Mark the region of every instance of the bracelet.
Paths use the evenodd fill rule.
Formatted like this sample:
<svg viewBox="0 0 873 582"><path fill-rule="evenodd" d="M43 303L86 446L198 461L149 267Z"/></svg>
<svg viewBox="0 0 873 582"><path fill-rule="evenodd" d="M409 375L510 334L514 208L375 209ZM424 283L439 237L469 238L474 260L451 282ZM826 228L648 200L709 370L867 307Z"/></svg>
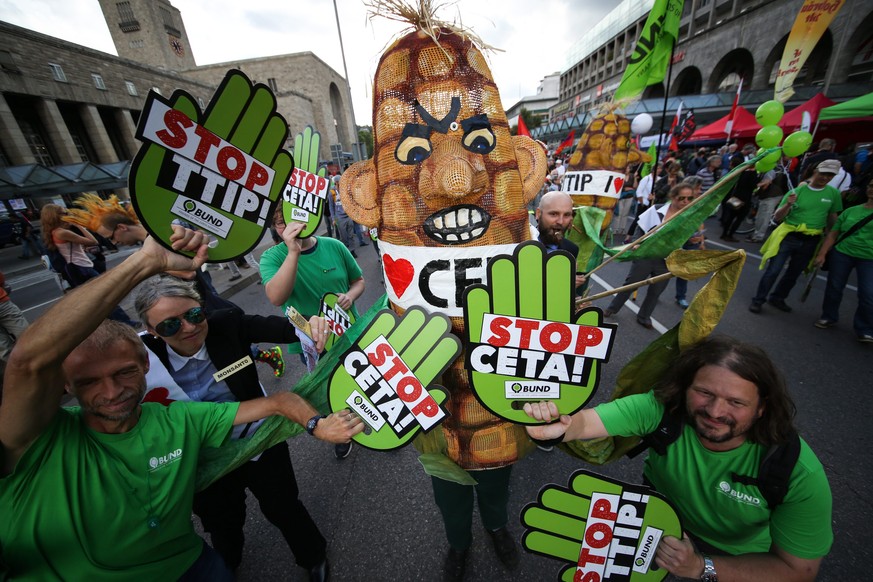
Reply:
<svg viewBox="0 0 873 582"><path fill-rule="evenodd" d="M540 446L548 447L549 446L554 446L559 444L563 442L564 436L563 433L561 436L551 439L542 440L530 437L533 442Z"/></svg>

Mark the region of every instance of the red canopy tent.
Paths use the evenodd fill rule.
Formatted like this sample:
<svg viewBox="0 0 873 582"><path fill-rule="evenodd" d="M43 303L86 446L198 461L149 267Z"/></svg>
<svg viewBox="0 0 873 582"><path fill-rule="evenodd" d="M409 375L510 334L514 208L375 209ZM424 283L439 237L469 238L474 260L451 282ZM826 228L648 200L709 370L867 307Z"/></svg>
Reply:
<svg viewBox="0 0 873 582"><path fill-rule="evenodd" d="M835 104L835 102L828 98L822 93L818 93L806 102L793 109L785 114L778 124L783 130L786 136L791 133L800 129L804 112L809 112L811 119L810 131L814 128L819 117L820 110Z"/></svg>
<svg viewBox="0 0 873 582"><path fill-rule="evenodd" d="M757 132L761 127L755 119L754 115L740 105L736 111L736 117L733 123L730 139L734 139L753 138ZM729 114L710 124L696 130L692 135L685 143L689 142L719 140L725 141L729 138L725 131L725 126L731 114Z"/></svg>

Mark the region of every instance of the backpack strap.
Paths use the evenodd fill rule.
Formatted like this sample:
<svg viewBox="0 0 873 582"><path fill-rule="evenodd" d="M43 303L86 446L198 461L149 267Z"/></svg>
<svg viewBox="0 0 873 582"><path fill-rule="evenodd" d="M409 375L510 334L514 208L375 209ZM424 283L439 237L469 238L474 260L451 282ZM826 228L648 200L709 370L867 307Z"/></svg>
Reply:
<svg viewBox="0 0 873 582"><path fill-rule="evenodd" d="M665 409L660 422L654 431L641 437L641 442L629 451L626 455L630 458L635 457L648 448L653 448L659 455L664 455L668 446L677 440L681 434L684 427L684 421L681 414L668 414L667 410Z"/></svg>
<svg viewBox="0 0 873 582"><path fill-rule="evenodd" d="M800 449L800 439L796 431L792 431L788 439L784 442L770 447L762 459L759 468L757 478L732 473L731 478L733 482L756 486L766 500L771 511L782 502L789 489L790 478L799 457Z"/></svg>

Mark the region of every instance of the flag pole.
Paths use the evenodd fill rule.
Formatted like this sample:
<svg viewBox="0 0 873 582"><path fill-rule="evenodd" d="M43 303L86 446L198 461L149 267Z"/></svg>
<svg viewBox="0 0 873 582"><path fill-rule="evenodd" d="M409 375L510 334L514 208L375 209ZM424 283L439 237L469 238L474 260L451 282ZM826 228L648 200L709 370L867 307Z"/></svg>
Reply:
<svg viewBox="0 0 873 582"><path fill-rule="evenodd" d="M660 158L661 144L666 117L672 73L672 69L675 51L676 42L674 38L671 45L670 57L666 81L664 101L662 111L662 116L656 148L656 158L653 165L653 176L652 183L654 192L654 185L658 176L657 172L658 162Z"/></svg>
<svg viewBox="0 0 873 582"><path fill-rule="evenodd" d="M599 299L627 291L631 291L641 287L654 284L671 278L675 276L672 272L667 272L641 281L616 288L593 295L584 297L580 297L576 299L576 304L590 303Z"/></svg>

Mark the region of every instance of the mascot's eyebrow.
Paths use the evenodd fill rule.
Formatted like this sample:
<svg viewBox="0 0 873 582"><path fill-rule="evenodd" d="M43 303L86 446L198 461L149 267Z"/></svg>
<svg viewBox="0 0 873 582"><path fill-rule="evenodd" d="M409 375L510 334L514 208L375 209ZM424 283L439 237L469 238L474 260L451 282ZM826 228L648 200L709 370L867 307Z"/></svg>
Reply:
<svg viewBox="0 0 873 582"><path fill-rule="evenodd" d="M414 103L416 110L426 124L438 132L444 134L448 133L450 126L455 120L460 111L461 106L459 97L452 97L450 110L446 116L441 120L434 118L416 99Z"/></svg>

